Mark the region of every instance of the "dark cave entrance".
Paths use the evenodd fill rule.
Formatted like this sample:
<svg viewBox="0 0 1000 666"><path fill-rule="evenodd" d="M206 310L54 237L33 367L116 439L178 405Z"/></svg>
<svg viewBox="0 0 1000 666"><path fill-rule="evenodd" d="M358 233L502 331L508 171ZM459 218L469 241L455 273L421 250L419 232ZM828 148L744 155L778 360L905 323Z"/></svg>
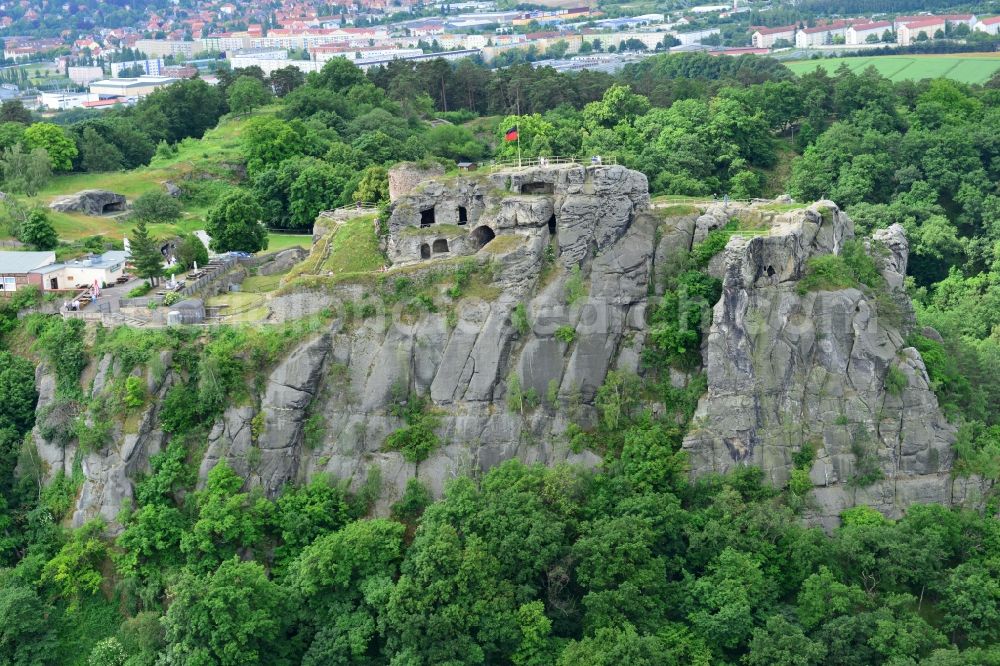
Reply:
<svg viewBox="0 0 1000 666"><path fill-rule="evenodd" d="M420 247L420 255L421 259L429 259L431 255L431 251L430 247L427 243L423 243Z"/></svg>
<svg viewBox="0 0 1000 666"><path fill-rule="evenodd" d="M420 212L420 227L423 228L429 227L435 224L435 213L434 208L430 208Z"/></svg>
<svg viewBox="0 0 1000 666"><path fill-rule="evenodd" d="M463 206L458 206L458 224L463 225L467 224L468 220L468 214L467 209Z"/></svg>
<svg viewBox="0 0 1000 666"><path fill-rule="evenodd" d="M520 188L520 194L554 194L554 183L538 182L531 182L529 183L523 183Z"/></svg>
<svg viewBox="0 0 1000 666"><path fill-rule="evenodd" d="M433 241L432 249L434 253L445 253L449 252L449 247L447 239L437 239Z"/></svg>
<svg viewBox="0 0 1000 666"><path fill-rule="evenodd" d="M496 234L489 226L480 226L473 230L472 234L472 238L478 249L483 247L495 238Z"/></svg>

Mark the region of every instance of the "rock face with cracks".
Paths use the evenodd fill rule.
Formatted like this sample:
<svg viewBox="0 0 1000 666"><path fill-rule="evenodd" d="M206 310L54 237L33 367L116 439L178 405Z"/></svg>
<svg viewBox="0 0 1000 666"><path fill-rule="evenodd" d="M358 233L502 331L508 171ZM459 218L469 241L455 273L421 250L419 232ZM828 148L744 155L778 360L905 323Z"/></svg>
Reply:
<svg viewBox="0 0 1000 666"><path fill-rule="evenodd" d="M879 266L886 284L877 291L861 286L830 291L804 291L800 284L810 258L838 252L854 234L852 221L831 202L823 200L806 209L777 217L767 235L732 238L717 264L722 282L722 297L713 309L711 326L702 351L709 384L684 443L694 473L726 472L739 465L759 465L773 485L785 485L793 468L793 453L808 445L817 453L808 474L814 483L814 517L831 526L844 508L863 503L896 517L910 504L921 502L951 503L965 499L968 482L950 479L955 428L943 418L919 353L904 341L913 320L910 302L902 291L909 247L899 225L877 232L867 246Z"/></svg>
<svg viewBox="0 0 1000 666"><path fill-rule="evenodd" d="M514 457L528 463L598 465L601 459L592 452L573 453L563 432L571 422L588 428L596 422L595 395L611 370L642 374L648 303L664 292L663 274L677 270L694 244L733 219L767 233L734 236L707 269L722 280L722 297L714 306L702 353L709 384L684 443L694 476L756 464L776 486L788 482L794 455L806 442L815 448L813 520L831 526L842 509L863 502L893 516L915 502L957 503L976 499L975 482L949 479L955 430L941 415L919 353L903 342L913 313L902 289L908 248L899 226L880 231L868 244L885 277L885 294L861 287L801 293L800 284L811 257L838 252L854 234L852 222L830 201L780 215L761 206L711 205L691 214L666 216L651 208L645 175L617 166L562 165L426 180L397 195L389 222L388 254L397 264L386 281L455 268L457 260L476 264L490 287L452 300L441 291L437 312L380 312L374 317L339 319L301 343L255 381L251 401L228 407L212 425L198 472L201 484L213 466L224 460L252 486L275 496L287 483L300 483L324 473L357 489L377 475L382 489L375 510L384 514L414 477L437 496L451 477L480 472ZM73 522L78 524L99 514L112 521L153 454L166 446L156 411L175 377L138 369L152 399L131 433L113 431L109 446L82 456L84 480ZM420 395L435 414L440 445L417 463L384 446L388 436L406 425L394 406ZM45 441L37 427L33 436L48 477L73 466L74 444ZM300 294L332 308L370 298L370 287L346 284L322 293ZM97 360L91 395L98 395L118 370L110 357ZM54 378L43 368L39 370L40 407L53 402ZM421 257L421 244L449 238L448 250ZM510 406L513 391L530 397L524 410ZM672 370L670 380L682 386L690 375Z"/></svg>

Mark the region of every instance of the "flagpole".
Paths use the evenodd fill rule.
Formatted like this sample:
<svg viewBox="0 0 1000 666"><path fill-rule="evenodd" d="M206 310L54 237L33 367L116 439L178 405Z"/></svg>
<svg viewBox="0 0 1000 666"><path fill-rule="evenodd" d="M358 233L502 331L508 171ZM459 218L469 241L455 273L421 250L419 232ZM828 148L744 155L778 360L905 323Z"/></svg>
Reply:
<svg viewBox="0 0 1000 666"><path fill-rule="evenodd" d="M521 152L520 143L519 120L515 127L516 129L517 142L518 162L518 167L520 168L522 167Z"/></svg>
<svg viewBox="0 0 1000 666"><path fill-rule="evenodd" d="M517 120L515 125L518 155L518 169L522 168L520 141L520 134L519 127L520 115L519 92L519 85L516 90L516 104Z"/></svg>

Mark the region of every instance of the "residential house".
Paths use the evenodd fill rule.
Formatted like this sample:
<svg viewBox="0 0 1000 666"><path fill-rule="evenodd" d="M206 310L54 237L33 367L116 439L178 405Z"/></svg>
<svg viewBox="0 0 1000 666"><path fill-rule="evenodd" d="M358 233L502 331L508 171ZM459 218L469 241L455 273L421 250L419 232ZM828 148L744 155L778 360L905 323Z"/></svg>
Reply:
<svg viewBox="0 0 1000 666"><path fill-rule="evenodd" d="M32 284L41 287L41 277L35 271L49 265L55 264L55 251L36 252L0 251L0 291L8 293Z"/></svg>
<svg viewBox="0 0 1000 666"><path fill-rule="evenodd" d="M841 21L837 21L832 23L814 26L797 31L795 35L795 46L799 48L805 48L828 45L834 43L836 37L844 37L848 26L847 22Z"/></svg>
<svg viewBox="0 0 1000 666"><path fill-rule="evenodd" d="M886 31L893 32L893 23L889 21L877 21L873 22L851 25L845 32L845 43L849 45L857 45L869 43L869 38L873 36L880 41Z"/></svg>
<svg viewBox="0 0 1000 666"><path fill-rule="evenodd" d="M752 34L752 43L755 48L773 48L776 42L780 40L784 40L791 44L795 42L795 36L797 29L796 25L783 26L770 28L766 27L758 27Z"/></svg>
<svg viewBox="0 0 1000 666"><path fill-rule="evenodd" d="M194 55L196 48L201 46L200 42L190 41L155 39L142 39L136 41L135 48L142 53L151 58L162 58L170 55L190 58Z"/></svg>
<svg viewBox="0 0 1000 666"><path fill-rule="evenodd" d="M908 46L921 39L921 34L929 39L933 39L935 35L939 30L942 34L946 29L946 22L944 18L932 17L897 25L897 41L902 46Z"/></svg>
<svg viewBox="0 0 1000 666"><path fill-rule="evenodd" d="M975 30L989 34L994 35L1000 34L1000 16L996 16L992 17L981 18L974 26L974 30Z"/></svg>

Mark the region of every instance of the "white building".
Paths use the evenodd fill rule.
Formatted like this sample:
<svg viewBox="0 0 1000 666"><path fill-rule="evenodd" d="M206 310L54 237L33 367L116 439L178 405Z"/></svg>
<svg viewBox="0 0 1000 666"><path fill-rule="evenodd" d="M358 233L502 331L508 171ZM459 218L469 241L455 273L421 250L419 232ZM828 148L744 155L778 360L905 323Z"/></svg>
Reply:
<svg viewBox="0 0 1000 666"><path fill-rule="evenodd" d="M310 60L301 60L289 59L284 51L284 57L272 57L273 52L260 55L254 54L239 54L228 59L233 69L255 66L260 68L266 76L270 76L274 71L288 67L294 67L305 73L318 72L322 67L323 63Z"/></svg>
<svg viewBox="0 0 1000 666"><path fill-rule="evenodd" d="M108 79L94 82L90 84L90 92L99 98L118 97L129 99L140 99L147 96L157 89L173 84L181 80L173 77L153 76L142 76L135 78L126 78Z"/></svg>
<svg viewBox="0 0 1000 666"><path fill-rule="evenodd" d="M249 48L251 39L247 34L226 34L206 37L201 40L202 46L202 50L208 52L224 52L237 51L242 49Z"/></svg>
<svg viewBox="0 0 1000 666"><path fill-rule="evenodd" d="M660 33L664 36L671 34L680 41L680 46L689 46L701 44L703 39L709 36L721 34L721 28L709 28L707 29L685 32L670 32Z"/></svg>
<svg viewBox="0 0 1000 666"><path fill-rule="evenodd" d="M67 77L74 83L78 85L86 85L93 81L98 80L104 77L104 72L101 66L72 66L67 68Z"/></svg>
<svg viewBox="0 0 1000 666"><path fill-rule="evenodd" d="M334 58L341 57L357 63L397 59L405 59L424 54L421 48L400 48L395 46L365 47L352 48L348 46L332 45L320 45L310 50L311 58L319 63L324 64Z"/></svg>
<svg viewBox="0 0 1000 666"><path fill-rule="evenodd" d="M141 68L146 75L155 76L161 76L161 70L164 65L164 61L158 57L154 59L138 60L123 62L114 62L109 64L110 75L117 78L123 69L130 69Z"/></svg>
<svg viewBox="0 0 1000 666"><path fill-rule="evenodd" d="M889 21L879 21L867 23L856 24L847 28L845 35L845 43L849 45L858 45L869 43L869 38L873 36L880 40L886 31L892 32L893 27L893 23Z"/></svg>
<svg viewBox="0 0 1000 666"><path fill-rule="evenodd" d="M797 30L797 26L793 25L768 28L758 28L752 35L752 43L755 48L773 48L775 43L780 40L784 40L792 44L795 42L795 35Z"/></svg>
<svg viewBox="0 0 1000 666"><path fill-rule="evenodd" d="M39 107L54 111L59 111L76 108L84 108L88 102L93 102L99 99L98 95L91 93L85 93L62 91L54 92L41 92L38 101Z"/></svg>
<svg viewBox="0 0 1000 666"><path fill-rule="evenodd" d="M161 58L169 55L190 58L194 55L197 49L201 47L201 41L162 40L150 39L141 39L136 42L135 49L151 58Z"/></svg>
<svg viewBox="0 0 1000 666"><path fill-rule="evenodd" d="M834 22L834 23L806 28L797 31L795 35L795 46L799 48L805 48L828 45L834 43L835 37L844 37L848 26L843 22Z"/></svg>
<svg viewBox="0 0 1000 666"><path fill-rule="evenodd" d="M946 28L946 21L942 18L938 18L932 17L898 25L897 29L898 43L903 46L909 46L920 38L921 33L929 39L933 39L938 31L945 32Z"/></svg>
<svg viewBox="0 0 1000 666"><path fill-rule="evenodd" d="M1000 33L1000 16L995 16L993 17L989 17L983 18L976 22L974 29L978 31L993 35Z"/></svg>

